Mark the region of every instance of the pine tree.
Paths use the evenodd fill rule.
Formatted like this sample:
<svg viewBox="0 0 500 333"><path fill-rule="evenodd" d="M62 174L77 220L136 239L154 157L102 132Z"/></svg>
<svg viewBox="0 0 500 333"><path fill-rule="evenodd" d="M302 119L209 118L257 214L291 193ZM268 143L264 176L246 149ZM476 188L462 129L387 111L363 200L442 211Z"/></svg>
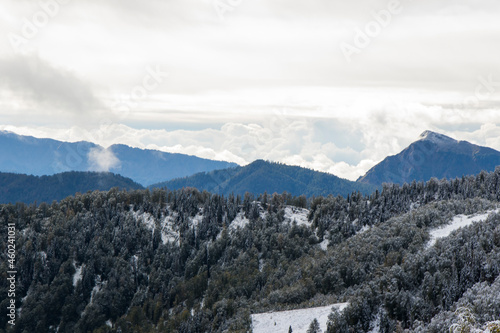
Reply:
<svg viewBox="0 0 500 333"><path fill-rule="evenodd" d="M311 323L307 331L307 333L321 333L320 325L319 324L318 320L315 318Z"/></svg>

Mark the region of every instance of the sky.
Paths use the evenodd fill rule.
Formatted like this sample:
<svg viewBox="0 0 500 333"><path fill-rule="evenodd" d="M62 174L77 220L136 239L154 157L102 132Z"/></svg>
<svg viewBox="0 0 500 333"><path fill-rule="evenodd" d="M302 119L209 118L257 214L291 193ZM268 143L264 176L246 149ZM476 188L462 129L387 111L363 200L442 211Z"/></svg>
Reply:
<svg viewBox="0 0 500 333"><path fill-rule="evenodd" d="M258 158L311 168L355 180L388 155L396 154L418 138L423 131L430 130L500 150L500 25L498 0L355 0L349 1L327 0L85 0L3 0L0 7L0 130L67 141L87 140L107 147L115 143L247 164Z"/></svg>

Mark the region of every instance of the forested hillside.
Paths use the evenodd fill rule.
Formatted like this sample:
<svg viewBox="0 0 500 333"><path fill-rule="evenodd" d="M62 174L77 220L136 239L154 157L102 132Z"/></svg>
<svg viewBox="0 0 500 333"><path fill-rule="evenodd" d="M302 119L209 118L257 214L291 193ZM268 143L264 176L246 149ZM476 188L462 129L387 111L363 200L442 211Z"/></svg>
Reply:
<svg viewBox="0 0 500 333"><path fill-rule="evenodd" d="M334 175L305 168L260 160L258 160L246 166L230 168L199 173L188 177L175 179L170 181L152 185L151 188L158 188L179 189L187 187L194 187L201 191L206 190L212 193L224 195L235 194L243 195L247 192L258 195L265 192L272 193L281 193L285 191L297 196L303 195L307 197L316 196L339 195L346 196L351 193L358 191L365 194L370 194L378 187L374 185L354 182L340 178Z"/></svg>
<svg viewBox="0 0 500 333"><path fill-rule="evenodd" d="M35 176L22 174L4 173L0 173L0 203L10 203L23 202L28 204L35 202L46 202L50 203L54 200L61 200L78 192L83 193L96 190L106 191L114 187L131 190L144 188L130 179L122 176L106 172L67 172L58 174L51 176Z"/></svg>
<svg viewBox="0 0 500 333"><path fill-rule="evenodd" d="M152 190L93 192L66 198L59 203L34 205L0 205L0 245L6 249L7 223L16 223L17 264L18 280L16 298L19 316L13 332L244 332L251 331L250 313L291 309L345 302L350 303L342 313L331 313L328 332L444 332L460 319L454 312L459 307L469 308L476 317L478 326L497 319L500 312L500 215L495 213L500 200L500 168L493 172L455 180L388 186L368 196L356 192L346 197L316 197L310 200L285 193L269 195L220 196L192 189L170 191ZM490 212L487 220L461 229L429 246L430 232L461 214L469 215ZM0 330L7 328L7 280L2 277L0 284ZM2 251L0 265L1 272L7 272L6 252Z"/></svg>

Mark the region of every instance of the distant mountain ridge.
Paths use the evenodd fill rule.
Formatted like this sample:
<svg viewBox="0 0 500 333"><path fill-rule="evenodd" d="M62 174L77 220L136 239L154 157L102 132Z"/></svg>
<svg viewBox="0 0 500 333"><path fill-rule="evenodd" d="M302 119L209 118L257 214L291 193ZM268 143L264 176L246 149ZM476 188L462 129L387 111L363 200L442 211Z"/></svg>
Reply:
<svg viewBox="0 0 500 333"><path fill-rule="evenodd" d="M444 178L451 179L468 175L474 175L484 171L494 171L496 166L500 165L500 152L493 149L472 144L466 141L459 141L444 135L430 131L425 131L420 135L419 139L395 156L389 156L371 169L363 176L358 179L358 183L366 183L376 185L384 183L394 183L398 184L409 183L413 181L426 181L434 177L440 179Z"/></svg>
<svg viewBox="0 0 500 333"><path fill-rule="evenodd" d="M58 201L63 199L78 192L83 193L96 190L105 191L115 187L128 190L144 189L141 185L136 183L130 179L125 177L107 172L67 172L49 176L35 176L22 174L4 173L0 173L0 204L21 202L25 203L42 202L46 202L50 203L55 200Z"/></svg>
<svg viewBox="0 0 500 333"><path fill-rule="evenodd" d="M9 172L34 175L38 176L55 174L68 171L109 171L130 178L144 186L159 182L190 175L201 172L238 166L234 163L210 160L188 155L168 153L159 151L134 148L122 144L113 145L106 149L93 143L83 141L79 142L64 142L51 139L41 139L28 136L24 136L5 131L0 131L0 172Z"/></svg>
<svg viewBox="0 0 500 333"><path fill-rule="evenodd" d="M297 196L302 195L310 196L329 195L340 195L345 196L357 191L367 194L372 193L378 187L368 184L362 184L343 179L331 174L316 171L296 166L292 166L260 160L258 160L246 166L231 168L204 173L200 173L190 176L152 185L151 187L165 187L169 189L178 189L186 187L192 187L214 193L227 195L232 193L242 195L246 192L257 194L266 192L270 194L287 192Z"/></svg>

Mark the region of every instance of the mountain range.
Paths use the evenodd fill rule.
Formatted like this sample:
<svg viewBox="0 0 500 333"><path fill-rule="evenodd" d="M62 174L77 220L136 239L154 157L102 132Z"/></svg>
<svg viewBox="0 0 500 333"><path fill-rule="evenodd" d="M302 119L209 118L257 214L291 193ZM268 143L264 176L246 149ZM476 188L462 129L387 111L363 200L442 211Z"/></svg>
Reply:
<svg viewBox="0 0 500 333"><path fill-rule="evenodd" d="M438 133L426 131L414 142L397 155L387 157L355 182L340 178L334 175L305 168L258 160L245 166L238 166L232 163L209 160L187 155L140 149L119 144L105 148L86 141L71 143L48 139L41 139L0 131L0 172L15 173L2 175L0 183L0 202L23 202L59 200L78 191L101 190L117 187L134 189L144 187L178 189L186 187L192 187L214 193L227 195L231 193L242 195L246 192L257 194L286 192L298 196L340 195L344 196L357 191L368 194L381 187L383 183L401 184L415 181L427 181L433 177L450 179L477 174L483 170L492 172L500 163L500 152L463 141L459 141ZM99 175L86 172L104 170L113 171L116 175ZM101 186L103 178L107 179L105 187ZM61 174L69 171L76 171L81 173ZM52 178L43 178L47 175L58 175ZM40 177L33 177L19 174L27 174ZM125 178L117 179L117 174Z"/></svg>
<svg viewBox="0 0 500 333"><path fill-rule="evenodd" d="M41 139L29 136L24 136L5 131L0 131L0 172L6 172L28 174L37 176L50 175L68 171L109 171L127 177L144 186L163 181L191 175L199 172L238 166L233 163L210 160L188 155L168 153L155 150L146 150L119 144L105 148L90 142L83 141L70 143L49 139Z"/></svg>
<svg viewBox="0 0 500 333"><path fill-rule="evenodd" d="M434 177L440 179L444 178L448 179L477 174L483 171L494 171L496 166L500 165L500 152L493 149L472 144L466 141L459 141L444 135L430 131L425 131L420 135L419 139L411 144L399 154L388 157L372 168L363 176L358 179L358 183L365 183L379 186L383 183L394 183L398 184L409 183L413 181L426 181Z"/></svg>
<svg viewBox="0 0 500 333"><path fill-rule="evenodd" d="M309 197L323 195L346 196L356 191L368 194L372 193L377 187L370 184L358 183L343 179L331 174L316 171L296 166L292 166L260 160L258 160L246 166L216 170L210 172L198 173L192 176L173 180L153 185L150 187L165 187L169 189L178 189L186 187L192 187L214 193L227 195L231 193L242 195L246 192L259 194L266 192L271 194L276 192L280 194L285 191L296 196L305 195Z"/></svg>

